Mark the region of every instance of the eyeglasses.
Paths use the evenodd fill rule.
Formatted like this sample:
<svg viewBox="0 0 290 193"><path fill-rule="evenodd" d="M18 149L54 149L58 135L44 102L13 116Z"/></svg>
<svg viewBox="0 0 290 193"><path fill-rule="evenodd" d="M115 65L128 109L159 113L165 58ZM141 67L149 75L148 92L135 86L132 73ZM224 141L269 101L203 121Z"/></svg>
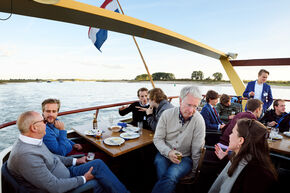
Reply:
<svg viewBox="0 0 290 193"><path fill-rule="evenodd" d="M44 122L42 123L47 124L47 120L43 119L44 120L37 121L32 124L33 125L37 123Z"/></svg>

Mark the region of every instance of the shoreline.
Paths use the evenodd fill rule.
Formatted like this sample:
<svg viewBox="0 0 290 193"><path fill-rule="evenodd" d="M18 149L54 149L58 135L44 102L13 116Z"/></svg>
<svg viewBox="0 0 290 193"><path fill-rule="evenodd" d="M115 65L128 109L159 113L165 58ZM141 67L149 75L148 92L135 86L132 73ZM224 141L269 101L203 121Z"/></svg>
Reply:
<svg viewBox="0 0 290 193"><path fill-rule="evenodd" d="M118 82L137 83L143 83L145 82L150 83L150 81L148 80L120 80L102 80L82 79L59 79L55 80L47 79L49 80L42 79L38 79L34 80L32 79L29 79L25 80L0 80L0 86L1 84L14 83L28 83L32 82L43 83L48 82L46 83L60 82L58 83L67 82L83 82L81 81L88 82ZM153 82L155 83L162 84L186 84L207 85L223 85L228 86L226 85L231 85L230 81L224 80L220 81L210 80L201 80L203 81L197 80L168 80L164 81L160 80L157 80ZM280 86L282 87L287 86L285 87L290 86L290 81L270 81L266 83L270 85L271 86ZM247 81L243 81L245 85L252 80L245 80Z"/></svg>

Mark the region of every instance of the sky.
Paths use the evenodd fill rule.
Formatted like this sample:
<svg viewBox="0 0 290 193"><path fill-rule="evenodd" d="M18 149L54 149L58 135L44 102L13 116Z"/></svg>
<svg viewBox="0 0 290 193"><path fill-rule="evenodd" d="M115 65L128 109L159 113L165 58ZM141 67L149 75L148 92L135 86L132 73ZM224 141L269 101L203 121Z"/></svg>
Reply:
<svg viewBox="0 0 290 193"><path fill-rule="evenodd" d="M114 32L109 32L107 41L103 45L100 53L94 46L88 36L88 27L36 18L16 15L12 15L11 19L4 21L0 21L0 79L34 79L38 78L43 79L75 78L86 79L134 79L137 75L147 73L135 46L131 36ZM289 58L290 48L290 0L284 0L183 0L119 0L126 15L163 27L186 36L210 46L225 53L231 52L238 53L238 59L281 58ZM176 78L190 78L192 71L199 70L203 71L205 78L216 72L223 72L223 79L229 80L219 60L213 59L193 52L145 39L137 38L140 47L151 74L155 72L164 72L173 73ZM290 65L279 67L265 67L270 73L268 80L289 80ZM257 72L263 67L234 67L242 80L253 80L257 78ZM100 6L103 0L77 0L93 5ZM8 14L0 12L0 18L6 18Z"/></svg>

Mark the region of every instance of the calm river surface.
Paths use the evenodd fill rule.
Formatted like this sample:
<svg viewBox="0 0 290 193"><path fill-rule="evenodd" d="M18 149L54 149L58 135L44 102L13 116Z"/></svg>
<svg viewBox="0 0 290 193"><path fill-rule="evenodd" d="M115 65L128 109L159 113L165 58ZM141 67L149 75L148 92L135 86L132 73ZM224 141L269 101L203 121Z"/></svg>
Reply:
<svg viewBox="0 0 290 193"><path fill-rule="evenodd" d="M30 110L41 112L41 102L47 98L57 98L61 100L61 107L60 111L64 111L101 105L128 101L137 99L136 92L140 87L152 88L150 83L105 82L88 82L83 81L79 82L59 82L45 83L18 83L0 84L0 104L1 108L0 115L0 124L16 120L17 118L22 112ZM70 129L75 125L87 123L92 121L94 111L59 117L65 123L66 129ZM0 151L14 143L19 134L16 126L11 126L0 130ZM224 93L234 95L234 91L230 84L209 85L205 84L200 84L198 85L204 95L208 91L206 90L212 89L221 94ZM180 89L187 84L159 83L155 83L156 87L161 87L168 96L174 96L179 95ZM290 99L290 87L271 86L274 98ZM115 118L118 119L125 118L118 115L118 108L111 108L113 109L101 110L98 117L99 121L105 121L108 119L108 115L113 113ZM178 104L178 100L173 100L173 104L177 106ZM290 103L286 103L288 112L290 109Z"/></svg>

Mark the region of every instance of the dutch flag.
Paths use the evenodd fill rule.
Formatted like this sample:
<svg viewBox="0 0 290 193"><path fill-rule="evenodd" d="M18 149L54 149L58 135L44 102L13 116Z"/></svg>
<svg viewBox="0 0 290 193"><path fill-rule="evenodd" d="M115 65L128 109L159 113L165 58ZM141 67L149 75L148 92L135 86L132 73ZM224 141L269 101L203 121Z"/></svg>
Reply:
<svg viewBox="0 0 290 193"><path fill-rule="evenodd" d="M103 29L96 28L90 27L88 32L88 36L94 44L99 51L101 51L100 49L102 45L107 38L107 30ZM105 0L101 7L102 8L113 11L119 13L118 7L117 7L116 3L112 0Z"/></svg>

